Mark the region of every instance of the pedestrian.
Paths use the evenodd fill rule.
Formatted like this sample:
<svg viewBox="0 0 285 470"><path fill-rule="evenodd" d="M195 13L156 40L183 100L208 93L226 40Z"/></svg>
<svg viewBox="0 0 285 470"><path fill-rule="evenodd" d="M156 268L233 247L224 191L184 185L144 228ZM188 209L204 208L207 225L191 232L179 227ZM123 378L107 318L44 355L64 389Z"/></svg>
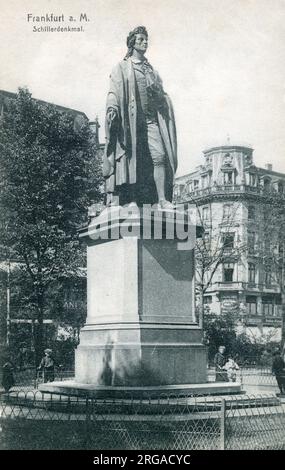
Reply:
<svg viewBox="0 0 285 470"><path fill-rule="evenodd" d="M227 372L222 368L224 367L226 363L225 350L225 346L221 345L220 345L217 352L214 357L214 363L215 367L216 377L215 381L218 382L226 382L228 381Z"/></svg>
<svg viewBox="0 0 285 470"><path fill-rule="evenodd" d="M43 378L45 383L54 381L55 375L55 366L59 367L53 356L52 350L50 349L45 349L44 354L45 354L41 361L40 366L39 364L38 370L41 370L43 373Z"/></svg>
<svg viewBox="0 0 285 470"><path fill-rule="evenodd" d="M278 386L281 394L285 391L285 363L283 359L279 350L273 353L272 373L275 375Z"/></svg>
<svg viewBox="0 0 285 470"><path fill-rule="evenodd" d="M270 367L270 365L272 362L272 356L269 351L268 349L265 349L262 354L261 357L261 365L265 367Z"/></svg>
<svg viewBox="0 0 285 470"><path fill-rule="evenodd" d="M226 363L223 368L227 373L227 377L229 382L236 382L237 370L239 370L239 366L238 365L234 360L233 358L229 357Z"/></svg>
<svg viewBox="0 0 285 470"><path fill-rule="evenodd" d="M2 379L2 384L4 389L7 394L11 388L15 385L14 372L13 374L14 368L14 367L11 361L8 359L3 366Z"/></svg>

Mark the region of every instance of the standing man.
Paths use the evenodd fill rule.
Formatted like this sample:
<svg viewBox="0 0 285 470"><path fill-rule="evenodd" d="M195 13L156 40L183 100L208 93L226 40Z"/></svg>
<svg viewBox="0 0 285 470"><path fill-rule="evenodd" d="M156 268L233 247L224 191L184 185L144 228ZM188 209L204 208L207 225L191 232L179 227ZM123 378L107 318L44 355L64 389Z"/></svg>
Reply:
<svg viewBox="0 0 285 470"><path fill-rule="evenodd" d="M60 367L53 357L52 350L47 348L44 352L44 356L41 361L40 366L39 364L38 370L41 370L43 373L44 382L50 382L54 381L55 375L55 366Z"/></svg>
<svg viewBox="0 0 285 470"><path fill-rule="evenodd" d="M276 379L280 392L282 395L285 391L285 363L281 355L279 350L273 353L272 373L275 375Z"/></svg>
<svg viewBox="0 0 285 470"><path fill-rule="evenodd" d="M225 346L221 345L220 345L218 349L218 351L215 355L214 360L215 369L216 373L216 382L224 382L228 381L227 373L224 369L224 367L226 363L225 350Z"/></svg>
<svg viewBox="0 0 285 470"><path fill-rule="evenodd" d="M114 196L119 196L119 204L136 203L140 206L145 203L151 204L158 203L162 209L173 209L172 200L173 179L177 166L177 147L175 122L172 104L168 95L164 92L161 79L145 57L148 45L148 34L145 26L139 26L129 33L127 40L128 51L124 59L112 71L110 83L110 88L107 98L106 121L106 142L103 169L105 180L107 199L107 204L114 202Z"/></svg>

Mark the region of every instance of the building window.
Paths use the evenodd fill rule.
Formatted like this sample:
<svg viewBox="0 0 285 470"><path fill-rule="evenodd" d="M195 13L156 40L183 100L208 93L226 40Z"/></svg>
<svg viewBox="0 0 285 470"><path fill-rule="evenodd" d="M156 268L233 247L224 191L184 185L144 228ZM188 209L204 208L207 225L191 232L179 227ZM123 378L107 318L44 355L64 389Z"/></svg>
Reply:
<svg viewBox="0 0 285 470"><path fill-rule="evenodd" d="M173 191L173 196L175 197L179 197L181 193L180 190L180 185L175 185Z"/></svg>
<svg viewBox="0 0 285 470"><path fill-rule="evenodd" d="M264 316L273 316L274 314L274 303L273 298L268 296L269 297L263 297L262 300L262 312Z"/></svg>
<svg viewBox="0 0 285 470"><path fill-rule="evenodd" d="M176 184L174 188L174 193L173 193L175 197L180 197L183 191L184 185L182 184Z"/></svg>
<svg viewBox="0 0 285 470"><path fill-rule="evenodd" d="M254 264L253 263L249 263L248 266L248 279L249 283L255 284L256 272L256 268Z"/></svg>
<svg viewBox="0 0 285 470"><path fill-rule="evenodd" d="M249 315L257 315L257 302L256 297L252 296L247 296L246 298L247 310Z"/></svg>
<svg viewBox="0 0 285 470"><path fill-rule="evenodd" d="M208 183L208 177L207 175L203 175L201 180L202 188L206 188L208 186L207 181Z"/></svg>
<svg viewBox="0 0 285 470"><path fill-rule="evenodd" d="M249 182L250 186L256 186L256 183L257 179L256 174L250 173L249 176Z"/></svg>
<svg viewBox="0 0 285 470"><path fill-rule="evenodd" d="M212 303L212 296L205 296L204 299L204 304L207 305L213 304Z"/></svg>
<svg viewBox="0 0 285 470"><path fill-rule="evenodd" d="M194 180L194 190L197 190L199 187L199 180Z"/></svg>
<svg viewBox="0 0 285 470"><path fill-rule="evenodd" d="M193 188L193 183L194 182L190 181L186 183L186 190L188 194L192 192Z"/></svg>
<svg viewBox="0 0 285 470"><path fill-rule="evenodd" d="M234 248L235 233L226 233L228 234L223 234L222 240L223 242L223 246L224 250L229 251L233 250Z"/></svg>
<svg viewBox="0 0 285 470"><path fill-rule="evenodd" d="M272 283L272 273L271 268L270 266L266 266L265 269L265 273L264 278L265 284L266 286L270 286Z"/></svg>
<svg viewBox="0 0 285 470"><path fill-rule="evenodd" d="M225 171L224 174L224 183L225 185L229 185L234 184L234 172L230 171Z"/></svg>
<svg viewBox="0 0 285 470"><path fill-rule="evenodd" d="M234 264L232 263L225 263L223 266L223 278L225 283L232 282L233 282L234 266Z"/></svg>
<svg viewBox="0 0 285 470"><path fill-rule="evenodd" d="M223 219L229 219L230 216L232 212L232 204L224 204L223 207Z"/></svg>
<svg viewBox="0 0 285 470"><path fill-rule="evenodd" d="M209 220L209 207L203 207L202 210L202 221L205 222L205 221Z"/></svg>
<svg viewBox="0 0 285 470"><path fill-rule="evenodd" d="M248 252L252 254L253 253L255 252L255 248L256 236L255 232L248 232Z"/></svg>
<svg viewBox="0 0 285 470"><path fill-rule="evenodd" d="M278 185L278 193L283 193L284 191L284 186L282 182L279 182Z"/></svg>
<svg viewBox="0 0 285 470"><path fill-rule="evenodd" d="M255 207L253 206L248 206L248 219L250 220L254 220L255 218Z"/></svg>

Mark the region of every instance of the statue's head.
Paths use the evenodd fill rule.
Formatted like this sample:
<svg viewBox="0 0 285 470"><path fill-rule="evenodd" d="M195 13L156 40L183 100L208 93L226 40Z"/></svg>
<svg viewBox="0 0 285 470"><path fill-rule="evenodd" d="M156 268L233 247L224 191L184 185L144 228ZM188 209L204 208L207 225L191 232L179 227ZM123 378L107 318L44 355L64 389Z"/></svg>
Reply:
<svg viewBox="0 0 285 470"><path fill-rule="evenodd" d="M143 26L139 26L130 32L127 38L127 43L128 51L125 58L132 56L134 49L135 49L139 52L144 54L146 52L148 44L148 34L146 28Z"/></svg>

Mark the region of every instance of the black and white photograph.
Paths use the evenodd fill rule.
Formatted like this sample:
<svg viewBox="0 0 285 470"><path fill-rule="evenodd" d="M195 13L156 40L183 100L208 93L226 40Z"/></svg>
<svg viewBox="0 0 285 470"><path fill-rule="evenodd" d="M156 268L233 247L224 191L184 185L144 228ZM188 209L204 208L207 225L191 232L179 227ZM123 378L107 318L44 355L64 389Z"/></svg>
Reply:
<svg viewBox="0 0 285 470"><path fill-rule="evenodd" d="M0 129L0 450L91 451L91 465L192 465L196 451L210 451L208 459L218 451L285 451L285 4L285 0L14 0L0 0L1 14Z"/></svg>

